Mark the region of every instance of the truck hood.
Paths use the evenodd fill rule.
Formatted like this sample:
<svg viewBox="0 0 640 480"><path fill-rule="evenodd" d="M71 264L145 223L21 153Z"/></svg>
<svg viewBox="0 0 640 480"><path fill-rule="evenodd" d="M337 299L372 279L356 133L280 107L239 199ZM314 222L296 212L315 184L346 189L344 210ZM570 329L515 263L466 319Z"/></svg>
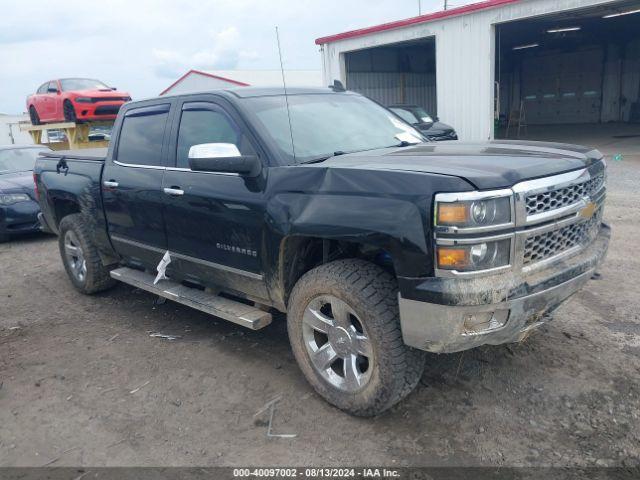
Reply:
<svg viewBox="0 0 640 480"><path fill-rule="evenodd" d="M588 147L566 144L542 142L492 141L483 143L470 143L454 142L421 144L407 147L375 150L332 157L316 165L320 167L352 168L378 170L407 171L455 176L466 180L480 190L510 187L521 181L558 174L587 167L602 158L602 154L597 150Z"/></svg>
<svg viewBox="0 0 640 480"><path fill-rule="evenodd" d="M33 175L31 171L27 171L23 172L16 172L0 174L0 193L26 193L33 197L35 188L34 186Z"/></svg>
<svg viewBox="0 0 640 480"><path fill-rule="evenodd" d="M78 96L83 96L95 98L101 98L124 97L128 97L130 93L117 90L105 89L88 89L84 90L75 90L70 92Z"/></svg>
<svg viewBox="0 0 640 480"><path fill-rule="evenodd" d="M422 132L426 134L435 134L437 135L446 133L455 130L451 126L441 122L437 121L436 122L424 124L416 124L415 126Z"/></svg>

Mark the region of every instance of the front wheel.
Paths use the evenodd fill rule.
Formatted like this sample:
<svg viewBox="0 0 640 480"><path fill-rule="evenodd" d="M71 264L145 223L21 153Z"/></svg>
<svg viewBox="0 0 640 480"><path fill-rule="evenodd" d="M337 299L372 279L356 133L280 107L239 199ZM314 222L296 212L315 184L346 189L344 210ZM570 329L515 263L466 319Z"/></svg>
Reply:
<svg viewBox="0 0 640 480"><path fill-rule="evenodd" d="M32 125L36 126L41 124L41 121L37 112L34 106L33 105L29 107L29 115Z"/></svg>
<svg viewBox="0 0 640 480"><path fill-rule="evenodd" d="M64 101L63 106L64 121L69 122L75 123L77 122L77 118L75 110L73 104L69 101Z"/></svg>
<svg viewBox="0 0 640 480"><path fill-rule="evenodd" d="M389 408L410 393L416 386L423 372L425 357L424 352L408 347L403 343L399 320L396 283L393 277L375 264L355 259L336 261L316 268L307 273L298 281L291 294L287 318L289 336L295 358L307 379L318 393L330 403L345 411L358 416L374 416Z"/></svg>
<svg viewBox="0 0 640 480"><path fill-rule="evenodd" d="M59 226L59 249L65 269L72 283L77 290L85 294L90 294L104 290L114 286L116 282L110 276L108 268L103 265L96 247L93 242L89 233L79 214L73 214L63 218Z"/></svg>

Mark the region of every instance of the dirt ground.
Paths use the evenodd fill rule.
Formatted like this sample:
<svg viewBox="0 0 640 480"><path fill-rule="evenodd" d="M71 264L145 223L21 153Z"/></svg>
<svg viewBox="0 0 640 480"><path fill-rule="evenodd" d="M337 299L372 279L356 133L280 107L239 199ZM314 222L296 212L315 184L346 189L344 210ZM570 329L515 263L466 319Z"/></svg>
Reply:
<svg viewBox="0 0 640 480"><path fill-rule="evenodd" d="M605 218L613 227L613 239L601 276L559 309L553 321L523 344L481 348L459 354L431 355L420 386L409 398L378 418L358 420L328 405L313 392L294 363L282 320L259 332L252 332L170 302L156 306L152 295L124 285L91 298L77 293L68 281L60 261L55 237L39 235L0 245L0 466L261 465L469 465L514 466L639 465L640 461L640 266L638 251L640 234L640 155L625 155L623 161L609 161L609 190ZM273 433L296 433L293 439L267 438L265 425L254 423L254 414L277 395L282 397L275 410ZM149 336L157 332L179 336L175 341Z"/></svg>

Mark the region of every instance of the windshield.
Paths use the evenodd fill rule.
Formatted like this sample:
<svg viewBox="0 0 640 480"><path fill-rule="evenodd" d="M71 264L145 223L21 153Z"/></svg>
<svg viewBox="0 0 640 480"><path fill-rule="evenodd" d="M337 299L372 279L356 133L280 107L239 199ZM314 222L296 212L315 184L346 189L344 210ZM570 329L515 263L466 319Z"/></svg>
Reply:
<svg viewBox="0 0 640 480"><path fill-rule="evenodd" d="M432 118L423 108L420 107L416 107L412 109L413 114L423 123L433 123L433 119Z"/></svg>
<svg viewBox="0 0 640 480"><path fill-rule="evenodd" d="M412 124L413 124L420 121L419 118L415 117L413 113L411 111L403 109L404 108L392 108L390 109L404 120Z"/></svg>
<svg viewBox="0 0 640 480"><path fill-rule="evenodd" d="M0 173L6 173L24 171L32 171L39 153L46 150L41 148L27 148L23 149L18 149L0 150Z"/></svg>
<svg viewBox="0 0 640 480"><path fill-rule="evenodd" d="M60 81L61 85L63 91L86 90L90 90L111 89L106 85L98 80L88 79L74 78L72 79L63 79Z"/></svg>
<svg viewBox="0 0 640 480"><path fill-rule="evenodd" d="M250 111L273 139L284 157L291 162L302 163L328 157L338 153L347 153L417 143L425 141L419 132L384 108L362 96L343 94L309 94L305 95L289 95L288 99L292 128L290 133L285 96L254 97L245 99L251 106ZM292 136L294 148L292 150Z"/></svg>

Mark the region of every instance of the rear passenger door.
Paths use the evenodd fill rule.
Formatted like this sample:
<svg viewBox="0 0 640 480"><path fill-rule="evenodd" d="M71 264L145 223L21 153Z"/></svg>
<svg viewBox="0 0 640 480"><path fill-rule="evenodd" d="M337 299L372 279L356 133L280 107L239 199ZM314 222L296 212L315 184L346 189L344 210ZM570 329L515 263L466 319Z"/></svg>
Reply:
<svg viewBox="0 0 640 480"><path fill-rule="evenodd" d="M176 109L170 156L173 160L165 175L163 182L167 238L172 257L172 266L182 278L207 286L217 285L262 298L268 298L262 279L261 254L262 233L264 214L263 190L259 180L246 178L237 174L193 171L189 168L188 153L191 146L206 143L230 143L236 145L242 154L256 154L255 142L248 134L242 121L229 106L213 101L183 101Z"/></svg>
<svg viewBox="0 0 640 480"><path fill-rule="evenodd" d="M161 189L166 163L166 145L167 137L166 132L171 104L167 103L128 109L122 119L112 160L108 160L103 172L102 181L103 200L110 238L116 251L135 264L151 268L155 267L167 248L167 240L164 229L163 203L164 197Z"/></svg>

